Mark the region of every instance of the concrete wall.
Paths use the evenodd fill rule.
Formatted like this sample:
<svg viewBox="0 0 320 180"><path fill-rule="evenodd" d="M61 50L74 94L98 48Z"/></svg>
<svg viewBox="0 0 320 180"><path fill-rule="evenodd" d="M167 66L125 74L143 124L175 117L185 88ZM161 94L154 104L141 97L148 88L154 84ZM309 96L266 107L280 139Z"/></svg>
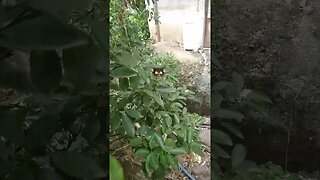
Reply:
<svg viewBox="0 0 320 180"><path fill-rule="evenodd" d="M195 21L200 22L201 26L203 26L204 8L204 0L158 0L158 7L160 19L160 29L161 41L177 42L183 44L183 27L186 21L194 20ZM155 24L154 20L149 22L149 26L152 38L155 39L156 35L155 34ZM207 47L210 47L210 32L210 23L208 26L206 40L205 40ZM201 39L203 35L202 29L201 34L193 34ZM208 16L210 17L210 12L208 12ZM203 29L203 27L200 28Z"/></svg>

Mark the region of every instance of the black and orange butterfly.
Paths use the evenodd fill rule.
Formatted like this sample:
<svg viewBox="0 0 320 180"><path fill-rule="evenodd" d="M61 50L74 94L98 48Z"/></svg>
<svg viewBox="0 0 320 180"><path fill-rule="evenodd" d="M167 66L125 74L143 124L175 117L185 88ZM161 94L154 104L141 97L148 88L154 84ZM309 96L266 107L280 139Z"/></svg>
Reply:
<svg viewBox="0 0 320 180"><path fill-rule="evenodd" d="M164 69L165 68L152 68L152 72L154 76L159 77L163 76L165 74Z"/></svg>

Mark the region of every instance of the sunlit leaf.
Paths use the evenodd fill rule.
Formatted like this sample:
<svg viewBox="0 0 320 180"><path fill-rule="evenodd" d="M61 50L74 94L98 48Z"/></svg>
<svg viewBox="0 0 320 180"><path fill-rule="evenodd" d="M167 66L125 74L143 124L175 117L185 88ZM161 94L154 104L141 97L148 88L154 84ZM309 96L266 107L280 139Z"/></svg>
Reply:
<svg viewBox="0 0 320 180"><path fill-rule="evenodd" d="M122 67L119 67L111 71L111 76L118 78L127 78L132 77L137 75L136 72L124 66L120 66Z"/></svg>
<svg viewBox="0 0 320 180"><path fill-rule="evenodd" d="M124 129L128 135L128 136L133 137L134 137L135 133L135 128L133 123L131 119L125 114L124 113L122 117L123 127Z"/></svg>
<svg viewBox="0 0 320 180"><path fill-rule="evenodd" d="M156 101L159 105L163 107L164 106L164 102L162 100L160 95L156 94L153 92L149 90L145 90L146 93Z"/></svg>
<svg viewBox="0 0 320 180"><path fill-rule="evenodd" d="M140 112L140 111L132 109L130 110L126 110L126 114L133 118L138 119L143 118L143 116Z"/></svg>
<svg viewBox="0 0 320 180"><path fill-rule="evenodd" d="M120 163L117 159L110 155L110 176L110 180L125 180L124 172L122 167Z"/></svg>
<svg viewBox="0 0 320 180"><path fill-rule="evenodd" d="M188 153L186 149L187 148L181 147L178 148L170 149L167 150L168 153L176 155L180 154L184 154Z"/></svg>

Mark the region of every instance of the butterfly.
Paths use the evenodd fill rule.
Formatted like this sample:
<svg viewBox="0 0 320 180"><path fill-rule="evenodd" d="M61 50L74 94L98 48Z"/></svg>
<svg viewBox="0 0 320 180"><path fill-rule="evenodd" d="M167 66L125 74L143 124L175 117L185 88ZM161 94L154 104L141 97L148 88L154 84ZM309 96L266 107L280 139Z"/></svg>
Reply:
<svg viewBox="0 0 320 180"><path fill-rule="evenodd" d="M164 68L152 68L152 72L154 76L159 77L163 76L165 73L164 72Z"/></svg>

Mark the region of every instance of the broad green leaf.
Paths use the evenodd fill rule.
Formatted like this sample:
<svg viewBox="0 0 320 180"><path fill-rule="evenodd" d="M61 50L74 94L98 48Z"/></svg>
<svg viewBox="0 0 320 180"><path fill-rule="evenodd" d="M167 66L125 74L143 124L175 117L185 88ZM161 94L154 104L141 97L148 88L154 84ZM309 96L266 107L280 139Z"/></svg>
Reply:
<svg viewBox="0 0 320 180"><path fill-rule="evenodd" d="M124 91L128 90L129 84L128 78L119 78L119 88Z"/></svg>
<svg viewBox="0 0 320 180"><path fill-rule="evenodd" d="M135 135L135 128L133 123L131 119L125 114L123 114L122 118L123 126L124 130L125 130L129 137L134 137Z"/></svg>
<svg viewBox="0 0 320 180"><path fill-rule="evenodd" d="M143 116L138 110L134 110L132 109L130 110L126 110L126 114L131 117L137 119L143 118Z"/></svg>
<svg viewBox="0 0 320 180"><path fill-rule="evenodd" d="M213 129L211 130L213 142L223 145L225 145L232 146L233 144L233 143L229 135L221 131L216 129Z"/></svg>
<svg viewBox="0 0 320 180"><path fill-rule="evenodd" d="M216 155L223 158L229 159L230 157L230 155L218 145L217 144L213 144L213 151L215 151Z"/></svg>
<svg viewBox="0 0 320 180"><path fill-rule="evenodd" d="M138 133L144 136L150 136L154 133L153 132L150 127L143 124L142 125L137 131L138 132L140 132Z"/></svg>
<svg viewBox="0 0 320 180"><path fill-rule="evenodd" d="M121 64L127 67L131 68L135 66L139 61L138 57L139 59L139 57L133 55L132 53L128 52L126 53L125 53L120 57L119 62Z"/></svg>
<svg viewBox="0 0 320 180"><path fill-rule="evenodd" d="M180 129L176 130L175 132L179 137L184 138L185 136L185 132Z"/></svg>
<svg viewBox="0 0 320 180"><path fill-rule="evenodd" d="M202 154L203 156L203 150L202 152L201 144L196 142L191 142L190 147L192 151L201 156Z"/></svg>
<svg viewBox="0 0 320 180"><path fill-rule="evenodd" d="M177 99L180 100L187 100L187 98L183 96L178 96Z"/></svg>
<svg viewBox="0 0 320 180"><path fill-rule="evenodd" d="M152 102L150 97L148 96L143 96L143 104L145 107L149 107L150 106Z"/></svg>
<svg viewBox="0 0 320 180"><path fill-rule="evenodd" d="M94 159L90 157L88 157L78 152L71 152L64 151L60 152L57 152L51 155L51 159L54 165L61 171L69 175L70 176L83 179L103 178L107 177L105 173L100 167Z"/></svg>
<svg viewBox="0 0 320 180"><path fill-rule="evenodd" d="M51 169L47 168L41 168L41 172L39 176L39 180L63 180L63 179L58 173Z"/></svg>
<svg viewBox="0 0 320 180"><path fill-rule="evenodd" d="M203 118L202 116L202 118L196 121L196 126L199 126L203 124L206 120L206 118Z"/></svg>
<svg viewBox="0 0 320 180"><path fill-rule="evenodd" d="M242 144L236 144L233 149L231 155L231 157L232 167L235 168L240 164L241 164L246 157L247 154L246 149Z"/></svg>
<svg viewBox="0 0 320 180"><path fill-rule="evenodd" d="M161 154L160 157L160 162L165 168L169 168L170 164L166 155L165 154Z"/></svg>
<svg viewBox="0 0 320 180"><path fill-rule="evenodd" d="M167 158L170 165L173 169L178 169L179 168L178 163L178 161L176 157L170 154L167 154Z"/></svg>
<svg viewBox="0 0 320 180"><path fill-rule="evenodd" d="M177 114L173 114L174 118L174 120L175 124L180 124L180 120Z"/></svg>
<svg viewBox="0 0 320 180"><path fill-rule="evenodd" d="M188 129L187 130L187 142L189 145L192 141L192 130Z"/></svg>
<svg viewBox="0 0 320 180"><path fill-rule="evenodd" d="M118 160L112 156L110 154L109 159L110 157L110 162L109 166L110 164L109 170L110 168L110 180L125 180L124 172L122 166Z"/></svg>
<svg viewBox="0 0 320 180"><path fill-rule="evenodd" d="M127 78L137 76L137 73L135 71L124 66L120 66L122 67L119 67L115 69L114 68L111 72L111 76L118 78Z"/></svg>
<svg viewBox="0 0 320 180"><path fill-rule="evenodd" d="M226 128L231 132L237 136L238 137L242 139L244 138L242 132L236 127L232 124L231 123L223 122L222 121L221 125Z"/></svg>
<svg viewBox="0 0 320 180"><path fill-rule="evenodd" d="M159 111L155 113L161 117L169 117L169 113L166 111Z"/></svg>
<svg viewBox="0 0 320 180"><path fill-rule="evenodd" d="M135 150L135 155L143 158L146 158L150 151L147 149L145 148L142 148L138 149L136 152Z"/></svg>
<svg viewBox="0 0 320 180"><path fill-rule="evenodd" d="M177 98L178 100L179 94L178 92L175 93L170 93L168 98L167 99L171 101L175 101ZM181 97L182 97L182 96L181 95Z"/></svg>
<svg viewBox="0 0 320 180"><path fill-rule="evenodd" d="M116 103L114 108L118 108L116 109L121 110L125 108L126 106L130 101L130 97L128 96L123 97L120 101L118 101L117 105Z"/></svg>
<svg viewBox="0 0 320 180"><path fill-rule="evenodd" d="M165 141L165 146L171 148L172 148L176 147L176 143L173 139L169 138L168 137Z"/></svg>
<svg viewBox="0 0 320 180"><path fill-rule="evenodd" d="M233 85L233 83L226 81L220 81L218 82L213 85L213 89L216 90L221 90L225 88L230 85Z"/></svg>
<svg viewBox="0 0 320 180"><path fill-rule="evenodd" d="M175 102L173 102L170 106L170 108L173 108L177 107L182 109L184 107L181 103Z"/></svg>
<svg viewBox="0 0 320 180"><path fill-rule="evenodd" d="M155 133L154 132L154 136L157 141L162 149L165 150L165 148L164 143L162 138L159 134Z"/></svg>
<svg viewBox="0 0 320 180"><path fill-rule="evenodd" d="M187 148L181 147L178 148L170 149L167 150L168 153L176 155L181 154L187 154L188 153L186 149Z"/></svg>
<svg viewBox="0 0 320 180"><path fill-rule="evenodd" d="M154 149L157 145L156 139L154 135L153 134L149 140L149 147L152 149Z"/></svg>
<svg viewBox="0 0 320 180"><path fill-rule="evenodd" d="M170 128L172 124L172 118L170 116L165 118L166 125Z"/></svg>
<svg viewBox="0 0 320 180"><path fill-rule="evenodd" d="M149 90L145 90L146 93L156 101L159 105L163 107L164 106L164 102L162 100L160 95L159 94L155 94L155 93Z"/></svg>
<svg viewBox="0 0 320 180"><path fill-rule="evenodd" d="M139 136L139 138L135 138L129 139L129 144L133 147L139 146L142 142L142 140Z"/></svg>
<svg viewBox="0 0 320 180"><path fill-rule="evenodd" d="M61 59L58 55L56 51L52 50L54 51L32 51L30 55L30 72L32 81L36 87L36 88L42 92L47 93L51 92L57 88L59 86L62 79L62 68Z"/></svg>
<svg viewBox="0 0 320 180"><path fill-rule="evenodd" d="M113 113L110 118L109 123L110 121L111 130L114 131L115 131L120 127L121 123L121 116L117 113Z"/></svg>
<svg viewBox="0 0 320 180"><path fill-rule="evenodd" d="M234 119L238 122L242 122L241 121L244 117L241 113L225 109L218 109L218 110L214 112L213 116L218 118L227 119Z"/></svg>
<svg viewBox="0 0 320 180"><path fill-rule="evenodd" d="M157 170L159 166L159 158L156 154L151 152L147 157L146 160L146 166L147 170L149 173L153 171L153 170Z"/></svg>
<svg viewBox="0 0 320 180"><path fill-rule="evenodd" d="M176 89L174 88L158 88L158 91L164 93L172 93L176 92Z"/></svg>
<svg viewBox="0 0 320 180"><path fill-rule="evenodd" d="M240 93L244 86L244 80L242 75L236 72L233 72L232 76L233 82L236 88L237 92L238 92Z"/></svg>
<svg viewBox="0 0 320 180"><path fill-rule="evenodd" d="M30 50L52 50L69 48L86 44L87 42L87 35L77 30L71 26L64 24L50 16L42 16L26 19L20 22L6 28L0 32L0 45L4 47L13 48L18 48Z"/></svg>
<svg viewBox="0 0 320 180"><path fill-rule="evenodd" d="M133 76L135 77L130 77L129 79L129 83L131 88L136 89L138 88L142 79L138 76Z"/></svg>

